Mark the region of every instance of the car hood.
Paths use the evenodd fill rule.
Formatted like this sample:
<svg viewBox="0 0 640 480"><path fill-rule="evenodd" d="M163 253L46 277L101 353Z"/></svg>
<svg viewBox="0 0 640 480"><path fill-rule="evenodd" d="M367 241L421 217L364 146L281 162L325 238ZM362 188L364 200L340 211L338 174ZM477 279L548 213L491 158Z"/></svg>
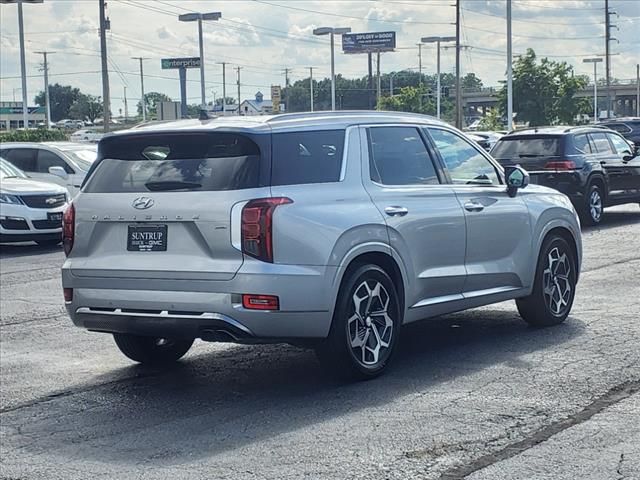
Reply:
<svg viewBox="0 0 640 480"><path fill-rule="evenodd" d="M19 178L4 178L0 184L0 191L9 194L59 194L67 192L66 188L52 183L42 182L29 179Z"/></svg>

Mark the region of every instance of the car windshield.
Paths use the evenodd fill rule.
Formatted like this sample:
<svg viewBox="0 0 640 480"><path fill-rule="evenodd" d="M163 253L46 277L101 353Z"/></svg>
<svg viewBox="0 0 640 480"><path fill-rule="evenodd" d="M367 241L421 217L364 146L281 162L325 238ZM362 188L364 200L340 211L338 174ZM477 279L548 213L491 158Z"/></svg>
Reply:
<svg viewBox="0 0 640 480"><path fill-rule="evenodd" d="M0 157L0 178L28 178L26 174L16 167L4 159Z"/></svg>
<svg viewBox="0 0 640 480"><path fill-rule="evenodd" d="M560 154L560 138L556 136L521 136L517 137L504 137L498 141L491 153L494 157L499 159L555 156Z"/></svg>
<svg viewBox="0 0 640 480"><path fill-rule="evenodd" d="M97 148L92 148L88 146L86 148L80 149L75 149L63 150L77 165L81 170L88 171L91 166L97 158Z"/></svg>

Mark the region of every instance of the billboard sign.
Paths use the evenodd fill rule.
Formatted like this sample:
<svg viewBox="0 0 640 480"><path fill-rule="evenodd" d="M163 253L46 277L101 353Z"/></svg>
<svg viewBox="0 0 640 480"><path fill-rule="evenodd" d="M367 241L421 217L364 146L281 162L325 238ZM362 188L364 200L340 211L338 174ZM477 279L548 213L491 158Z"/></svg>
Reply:
<svg viewBox="0 0 640 480"><path fill-rule="evenodd" d="M191 68L200 68L201 64L199 57L190 57L188 58L169 58L161 60L162 69L168 69Z"/></svg>
<svg viewBox="0 0 640 480"><path fill-rule="evenodd" d="M388 32L350 33L342 34L342 44L343 52L347 54L386 52L393 51L396 47L396 32L392 31Z"/></svg>
<svg viewBox="0 0 640 480"><path fill-rule="evenodd" d="M276 113L280 111L281 97L281 87L278 85L272 85L271 88L271 96L273 112Z"/></svg>

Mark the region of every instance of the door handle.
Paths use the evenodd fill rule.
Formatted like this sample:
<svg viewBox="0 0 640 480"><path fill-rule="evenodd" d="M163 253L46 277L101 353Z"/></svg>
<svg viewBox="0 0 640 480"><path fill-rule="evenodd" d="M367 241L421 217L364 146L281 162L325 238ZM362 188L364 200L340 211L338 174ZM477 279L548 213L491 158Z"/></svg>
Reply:
<svg viewBox="0 0 640 480"><path fill-rule="evenodd" d="M398 206L389 206L384 209L385 213L389 216L404 216L408 213L408 209L404 207Z"/></svg>
<svg viewBox="0 0 640 480"><path fill-rule="evenodd" d="M479 212L483 210L484 208L485 207L481 204L476 202L470 201L464 204L465 211L466 210L472 212Z"/></svg>

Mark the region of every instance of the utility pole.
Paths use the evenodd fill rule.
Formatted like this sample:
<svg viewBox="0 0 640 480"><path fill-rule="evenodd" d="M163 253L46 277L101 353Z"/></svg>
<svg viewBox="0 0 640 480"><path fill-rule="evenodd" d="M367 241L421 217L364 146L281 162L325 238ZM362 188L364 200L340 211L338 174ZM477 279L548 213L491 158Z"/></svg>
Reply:
<svg viewBox="0 0 640 480"><path fill-rule="evenodd" d="M238 116L242 115L241 114L240 106L241 102L241 81L240 72L242 68L242 67L239 66L235 68L237 72L237 85L238 105Z"/></svg>
<svg viewBox="0 0 640 480"><path fill-rule="evenodd" d="M512 60L512 0L507 0L507 130L510 131L513 129L513 83Z"/></svg>
<svg viewBox="0 0 640 480"><path fill-rule="evenodd" d="M368 95L369 110L373 110L373 76L372 57L372 53L368 52Z"/></svg>
<svg viewBox="0 0 640 480"><path fill-rule="evenodd" d="M314 67L309 67L310 77L310 111L313 112L314 110L314 101L313 80L313 73Z"/></svg>
<svg viewBox="0 0 640 480"><path fill-rule="evenodd" d="M49 129L51 124L50 99L49 94L48 69L47 55L55 53L56 52L39 51L41 52L34 52L34 53L43 55L44 86L45 103L46 117L46 128Z"/></svg>
<svg viewBox="0 0 640 480"><path fill-rule="evenodd" d="M376 110L378 107L378 105L380 101L381 93L381 83L380 66L381 54L378 50L377 55L376 68L377 82L376 103Z"/></svg>
<svg viewBox="0 0 640 480"><path fill-rule="evenodd" d="M222 96L223 100L222 101L222 115L225 116L226 114L226 66L227 62L219 62L222 66Z"/></svg>
<svg viewBox="0 0 640 480"><path fill-rule="evenodd" d="M103 103L103 127L106 134L109 130L109 126L111 118L110 111L110 96L108 70L106 35L106 30L110 29L110 22L108 18L106 18L105 11L106 7L105 0L99 0L100 36L100 45L101 55L102 77Z"/></svg>
<svg viewBox="0 0 640 480"><path fill-rule="evenodd" d="M419 95L419 102L420 108L422 105L422 87L423 83L422 70L422 43L417 44L418 48L418 52L419 68L418 66L419 74L419 82L418 84L420 92Z"/></svg>
<svg viewBox="0 0 640 480"><path fill-rule="evenodd" d="M460 43L461 25L460 20L461 10L460 0L456 0L456 110L455 125L458 129L462 129L462 96L460 68Z"/></svg>
<svg viewBox="0 0 640 480"><path fill-rule="evenodd" d="M607 100L607 110L606 119L611 118L611 100L610 77L610 51L611 31L611 27L610 16L612 13L609 9L609 0L605 0L605 60L606 78Z"/></svg>
<svg viewBox="0 0 640 480"><path fill-rule="evenodd" d="M147 59L143 57L133 57L131 58L139 60L140 79L141 85L141 99L142 119L144 123L146 120L146 101L144 87L143 61Z"/></svg>
<svg viewBox="0 0 640 480"><path fill-rule="evenodd" d="M288 76L292 69L288 68L284 68L283 72L285 76L285 87L286 91L285 102L285 111L289 111L289 76Z"/></svg>
<svg viewBox="0 0 640 480"><path fill-rule="evenodd" d="M637 64L636 69L637 74L636 79L637 83L636 104L636 116L640 117L640 64Z"/></svg>
<svg viewBox="0 0 640 480"><path fill-rule="evenodd" d="M125 123L127 123L128 119L128 111L127 92L127 87L125 86L123 86L124 90L124 109Z"/></svg>

